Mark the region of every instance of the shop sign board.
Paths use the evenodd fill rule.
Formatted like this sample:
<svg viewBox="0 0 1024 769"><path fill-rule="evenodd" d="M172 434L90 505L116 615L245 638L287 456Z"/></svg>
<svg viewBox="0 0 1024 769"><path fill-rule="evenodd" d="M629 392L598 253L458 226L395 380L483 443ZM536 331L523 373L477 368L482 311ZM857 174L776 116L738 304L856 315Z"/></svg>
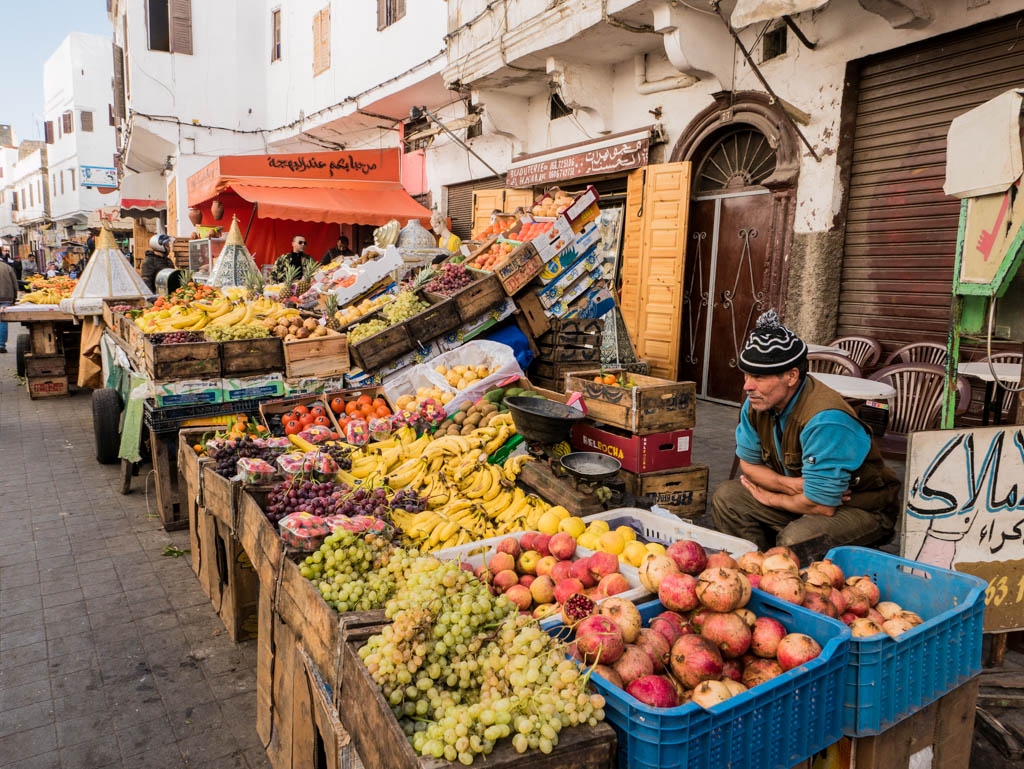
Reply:
<svg viewBox="0 0 1024 769"><path fill-rule="evenodd" d="M984 632L1004 632L1024 628L1024 425L917 432L910 436L905 491L905 512L901 550L905 557L980 577L987 582Z"/></svg>
<svg viewBox="0 0 1024 769"><path fill-rule="evenodd" d="M543 185L551 182L626 171L647 165L649 153L649 137L644 137L603 147L511 166L507 173L506 179L507 187L524 188Z"/></svg>
<svg viewBox="0 0 1024 769"><path fill-rule="evenodd" d="M80 168L80 186L85 187L118 188L117 169L110 167L103 167L82 165Z"/></svg>

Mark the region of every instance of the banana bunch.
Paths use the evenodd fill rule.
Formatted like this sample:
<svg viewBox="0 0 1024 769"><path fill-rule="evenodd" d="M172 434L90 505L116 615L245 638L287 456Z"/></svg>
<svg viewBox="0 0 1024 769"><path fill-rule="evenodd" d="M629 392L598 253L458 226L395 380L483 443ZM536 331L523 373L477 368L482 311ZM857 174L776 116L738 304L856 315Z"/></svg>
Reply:
<svg viewBox="0 0 1024 769"><path fill-rule="evenodd" d="M23 294L18 301L24 304L59 304L64 295L60 292L49 287Z"/></svg>
<svg viewBox="0 0 1024 769"><path fill-rule="evenodd" d="M224 296L211 301L198 300L185 304L157 310L148 310L134 321L145 334L178 331L200 331L206 328L229 328L259 323L275 325L286 320L292 320L299 317L299 311L269 299L260 298L247 302L235 302Z"/></svg>

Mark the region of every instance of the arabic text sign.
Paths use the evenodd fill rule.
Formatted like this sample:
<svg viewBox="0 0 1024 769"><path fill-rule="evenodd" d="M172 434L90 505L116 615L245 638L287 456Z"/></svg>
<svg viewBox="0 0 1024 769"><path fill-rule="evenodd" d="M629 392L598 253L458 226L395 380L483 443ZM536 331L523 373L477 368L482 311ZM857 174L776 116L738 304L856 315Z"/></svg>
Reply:
<svg viewBox="0 0 1024 769"><path fill-rule="evenodd" d="M530 187L556 181L610 173L637 168L646 165L648 161L649 143L647 137L603 148L510 168L507 173L506 182L508 187L517 188Z"/></svg>
<svg viewBox="0 0 1024 769"><path fill-rule="evenodd" d="M986 632L1007 631L1024 627L1024 443L1024 425L933 431L912 434L908 451L902 553L909 558L979 576L988 582L984 628Z"/></svg>

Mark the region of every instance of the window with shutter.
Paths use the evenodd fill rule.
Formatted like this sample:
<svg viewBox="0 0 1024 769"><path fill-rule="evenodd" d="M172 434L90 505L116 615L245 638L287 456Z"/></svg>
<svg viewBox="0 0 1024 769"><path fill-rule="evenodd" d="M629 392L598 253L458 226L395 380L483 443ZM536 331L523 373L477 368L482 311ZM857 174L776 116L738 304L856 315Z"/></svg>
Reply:
<svg viewBox="0 0 1024 769"><path fill-rule="evenodd" d="M168 0L146 0L148 45L149 50L171 52L170 19L168 5Z"/></svg>
<svg viewBox="0 0 1024 769"><path fill-rule="evenodd" d="M115 124L116 119L122 119L126 116L125 103L125 85L124 58L123 49L116 44L113 45L114 87L113 89L114 101L112 108L112 124Z"/></svg>
<svg viewBox="0 0 1024 769"><path fill-rule="evenodd" d="M90 111L82 111L80 114L80 127L83 132L93 132L93 113Z"/></svg>
<svg viewBox="0 0 1024 769"><path fill-rule="evenodd" d="M70 182L71 190L75 192L76 186L75 169L69 169Z"/></svg>
<svg viewBox="0 0 1024 769"><path fill-rule="evenodd" d="M62 193L62 196L65 192L65 188L64 175L62 171L60 178L61 195Z"/></svg>
<svg viewBox="0 0 1024 769"><path fill-rule="evenodd" d="M191 55L193 51L191 29L191 0L170 0L169 24L170 28L170 49L172 53Z"/></svg>
<svg viewBox="0 0 1024 769"><path fill-rule="evenodd" d="M113 104L108 103L108 122L110 126L114 126L116 123L114 113L114 109Z"/></svg>
<svg viewBox="0 0 1024 769"><path fill-rule="evenodd" d="M73 112L67 111L62 114L62 130L64 135L73 133L74 129Z"/></svg>
<svg viewBox="0 0 1024 769"><path fill-rule="evenodd" d="M272 62L281 60L282 56L281 33L281 9L274 9L272 12L271 22L272 30L272 43L271 60Z"/></svg>
<svg viewBox="0 0 1024 769"><path fill-rule="evenodd" d="M46 121L44 124L44 133L45 143L50 144L54 144L54 126L53 121Z"/></svg>
<svg viewBox="0 0 1024 769"><path fill-rule="evenodd" d="M377 13L378 30L381 30L393 24L405 16L405 0L378 0Z"/></svg>
<svg viewBox="0 0 1024 769"><path fill-rule="evenodd" d="M330 5L315 14L313 22L313 75L316 76L328 70L331 62L330 39Z"/></svg>

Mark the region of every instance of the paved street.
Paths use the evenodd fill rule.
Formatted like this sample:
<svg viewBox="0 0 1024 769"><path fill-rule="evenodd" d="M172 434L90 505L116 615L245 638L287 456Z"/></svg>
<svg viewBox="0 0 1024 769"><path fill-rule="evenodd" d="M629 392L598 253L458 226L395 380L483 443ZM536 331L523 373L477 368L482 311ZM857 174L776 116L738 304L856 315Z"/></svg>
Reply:
<svg viewBox="0 0 1024 769"><path fill-rule="evenodd" d="M255 642L233 645L191 570L187 557L164 556L165 546L188 549L188 531L166 533L152 513L152 477L144 494L142 475L135 479L130 496L117 493L118 467L99 465L94 458L89 395L33 401L15 375L14 340L21 329L12 323L10 353L0 356L0 739L0 766L4 769L173 769L180 767L259 769L270 766L255 731Z"/></svg>

